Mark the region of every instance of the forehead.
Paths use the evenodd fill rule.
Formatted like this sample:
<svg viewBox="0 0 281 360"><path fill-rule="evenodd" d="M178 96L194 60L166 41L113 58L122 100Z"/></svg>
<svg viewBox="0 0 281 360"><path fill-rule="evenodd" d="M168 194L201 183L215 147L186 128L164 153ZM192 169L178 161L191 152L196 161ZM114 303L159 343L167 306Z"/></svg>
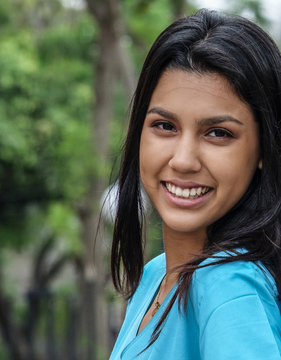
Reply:
<svg viewBox="0 0 281 360"><path fill-rule="evenodd" d="M166 110L181 114L192 114L197 117L215 116L229 113L233 116L245 118L249 117L254 119L250 106L240 99L229 82L226 78L216 73L204 73L202 74L175 69L168 69L161 76L151 98L148 111L154 106L164 107Z"/></svg>
<svg viewBox="0 0 281 360"><path fill-rule="evenodd" d="M228 95L232 95L238 97L227 79L221 75L216 73L197 73L190 71L186 71L178 69L168 69L161 75L155 88L151 99L154 98L165 95L165 93L175 89L188 91L191 93L197 93L197 95L203 94L203 93L221 97L226 99Z"/></svg>

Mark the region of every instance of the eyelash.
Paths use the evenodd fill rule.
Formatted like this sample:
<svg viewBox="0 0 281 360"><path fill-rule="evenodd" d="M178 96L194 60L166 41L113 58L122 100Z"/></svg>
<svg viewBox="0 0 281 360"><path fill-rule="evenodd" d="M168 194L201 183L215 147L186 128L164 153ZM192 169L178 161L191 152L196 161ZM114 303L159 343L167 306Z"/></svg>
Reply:
<svg viewBox="0 0 281 360"><path fill-rule="evenodd" d="M207 136L214 138L233 138L233 136L228 130L221 128L213 128L208 131ZM167 121L158 121L154 123L153 122L152 127L160 129L160 131L167 132L171 132L169 131L176 132L177 130L173 124ZM216 132L221 134L219 135L215 136L209 135L212 133L217 133ZM168 125L169 129L165 128L167 129L163 128Z"/></svg>
<svg viewBox="0 0 281 360"><path fill-rule="evenodd" d="M170 131L175 132L177 131L174 125L167 121L158 121L154 123L153 122L152 127L160 129L161 131L168 132ZM165 124L166 125L170 127L170 129L164 129ZM162 129L161 127L162 125Z"/></svg>
<svg viewBox="0 0 281 360"><path fill-rule="evenodd" d="M233 138L233 136L230 132L225 129L221 128L214 128L210 130L207 134L207 136L209 136L215 138ZM213 133L218 132L222 134L218 136L212 136L209 134Z"/></svg>

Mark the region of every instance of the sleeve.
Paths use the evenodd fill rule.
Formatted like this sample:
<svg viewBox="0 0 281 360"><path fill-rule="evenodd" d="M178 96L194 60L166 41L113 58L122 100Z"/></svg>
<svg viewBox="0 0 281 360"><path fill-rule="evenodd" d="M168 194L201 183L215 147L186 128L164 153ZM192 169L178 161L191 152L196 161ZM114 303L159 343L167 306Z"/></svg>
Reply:
<svg viewBox="0 0 281 360"><path fill-rule="evenodd" d="M197 290L197 317L199 325L200 346L201 360L263 360L267 359L274 360L281 359L280 353L281 321L280 312L277 304L272 285L270 285L264 274L257 266L252 263L233 262L227 264L211 266L199 270L199 276L195 278Z"/></svg>

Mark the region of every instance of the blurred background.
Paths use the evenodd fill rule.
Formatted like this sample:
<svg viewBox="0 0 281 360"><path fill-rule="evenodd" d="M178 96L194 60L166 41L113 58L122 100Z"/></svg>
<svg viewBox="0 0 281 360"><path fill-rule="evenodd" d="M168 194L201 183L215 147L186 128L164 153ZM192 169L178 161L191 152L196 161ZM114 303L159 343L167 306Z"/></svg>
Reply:
<svg viewBox="0 0 281 360"><path fill-rule="evenodd" d="M123 318L126 304L112 287L110 276L110 251L114 196L107 202L101 215L101 205L106 196L106 190L115 180L118 169L120 148L126 132L129 105L144 58L157 35L176 18L193 13L197 9L205 7L243 15L258 23L271 34L277 43L281 44L281 2L276 0L66 0L10 0L0 2L0 360L103 360L108 358ZM161 226L156 214L148 207L149 221L147 232L149 240L145 251L146 261L162 251Z"/></svg>

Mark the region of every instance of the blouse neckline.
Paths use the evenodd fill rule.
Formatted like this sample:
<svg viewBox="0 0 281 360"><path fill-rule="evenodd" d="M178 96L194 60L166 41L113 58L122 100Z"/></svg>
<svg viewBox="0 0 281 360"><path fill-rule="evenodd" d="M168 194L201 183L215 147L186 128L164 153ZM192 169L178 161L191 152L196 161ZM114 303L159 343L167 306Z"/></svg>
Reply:
<svg viewBox="0 0 281 360"><path fill-rule="evenodd" d="M138 330L143 319L146 313L149 309L151 305L157 294L160 285L165 275L165 271L163 271L155 283L151 292L151 296L147 297L147 298L140 310L139 313L135 319L134 324L131 328L132 333L131 334L132 338L123 349L122 354L123 354L130 348L139 342L144 343L140 340L145 337L148 337L148 343L153 331L164 312L176 289L177 283L176 283L167 295L161 304L158 310L155 314L142 330L138 334Z"/></svg>

